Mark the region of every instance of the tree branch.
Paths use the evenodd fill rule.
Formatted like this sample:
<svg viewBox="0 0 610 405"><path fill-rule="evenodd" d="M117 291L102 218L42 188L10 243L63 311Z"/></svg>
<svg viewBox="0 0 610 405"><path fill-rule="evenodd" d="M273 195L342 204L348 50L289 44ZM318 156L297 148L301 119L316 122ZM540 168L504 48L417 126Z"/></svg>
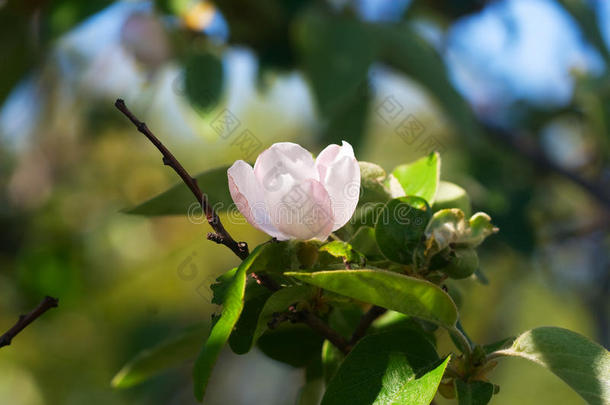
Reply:
<svg viewBox="0 0 610 405"><path fill-rule="evenodd" d="M234 252L239 257L243 260L249 255L248 245L244 242L238 242L234 240L224 227L215 211L209 203L206 195L201 192L196 180L184 168L173 155L149 129L145 123L136 118L132 112L126 107L125 102L121 99L117 99L115 103L116 108L124 114L136 127L138 131L145 135L154 146L160 151L163 156L163 163L171 168L176 172L191 191L201 206L208 222L215 232L208 233L207 238L212 241L226 246Z"/></svg>
<svg viewBox="0 0 610 405"><path fill-rule="evenodd" d="M43 314L50 309L58 306L58 299L46 296L36 308L26 315L21 315L15 325L0 337L0 348L11 344L12 339L31 323Z"/></svg>
<svg viewBox="0 0 610 405"><path fill-rule="evenodd" d="M328 325L318 317L310 312L306 311L301 311L298 313L301 318L298 320L309 326L313 330L317 332L326 339L328 340L344 354L350 353L350 346L346 339Z"/></svg>
<svg viewBox="0 0 610 405"><path fill-rule="evenodd" d="M362 317L351 338L349 342L350 346L352 346L358 342L365 334L368 329L376 319L385 313L388 309L377 306L372 306Z"/></svg>

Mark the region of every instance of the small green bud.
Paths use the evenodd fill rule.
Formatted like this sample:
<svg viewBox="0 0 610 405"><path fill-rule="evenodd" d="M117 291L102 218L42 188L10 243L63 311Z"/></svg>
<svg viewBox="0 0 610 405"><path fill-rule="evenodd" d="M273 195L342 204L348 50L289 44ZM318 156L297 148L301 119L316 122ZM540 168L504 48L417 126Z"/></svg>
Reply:
<svg viewBox="0 0 610 405"><path fill-rule="evenodd" d="M440 270L451 278L460 279L466 278L473 274L479 265L479 262L477 254L475 250L471 248L457 248L450 254L449 263L446 267Z"/></svg>

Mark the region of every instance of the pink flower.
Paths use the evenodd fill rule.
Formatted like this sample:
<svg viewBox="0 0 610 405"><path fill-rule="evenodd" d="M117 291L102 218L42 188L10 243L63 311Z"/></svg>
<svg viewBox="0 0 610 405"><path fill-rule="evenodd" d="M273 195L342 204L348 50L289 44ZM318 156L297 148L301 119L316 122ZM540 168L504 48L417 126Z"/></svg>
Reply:
<svg viewBox="0 0 610 405"><path fill-rule="evenodd" d="M280 240L297 239L314 239L325 240L331 232L341 228L351 218L357 205L360 192L360 170L351 145L343 140L342 146L332 144L325 148L315 160L309 152L297 144L288 142L276 143L259 155L253 167L241 160L236 161L228 170L229 189L234 202L241 213L251 225Z"/></svg>

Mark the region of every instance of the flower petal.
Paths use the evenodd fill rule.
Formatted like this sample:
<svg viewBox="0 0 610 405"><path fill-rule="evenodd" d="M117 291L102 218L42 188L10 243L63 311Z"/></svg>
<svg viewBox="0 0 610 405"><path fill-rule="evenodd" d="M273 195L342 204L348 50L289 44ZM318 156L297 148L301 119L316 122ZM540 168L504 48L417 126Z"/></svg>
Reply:
<svg viewBox="0 0 610 405"><path fill-rule="evenodd" d="M283 233L294 239L314 239L324 240L328 238L334 223L329 195L321 183L313 179L306 179L301 182L295 184L289 189L282 189L275 192L265 193L265 197L273 223Z"/></svg>
<svg viewBox="0 0 610 405"><path fill-rule="evenodd" d="M352 216L357 206L360 194L360 169L357 161L354 156L353 147L348 143L343 141L342 146L336 145L330 145L323 150L316 159L315 166L319 174L321 182L330 196L334 220L333 231L338 229L347 223Z"/></svg>
<svg viewBox="0 0 610 405"><path fill-rule="evenodd" d="M282 189L290 190L294 184L299 183L306 179L313 179L318 180L318 173L315 168L315 163L312 154L298 144L287 142L282 142L274 144L258 156L254 166L254 172L256 177L262 186L265 194L270 192L272 193Z"/></svg>
<svg viewBox="0 0 610 405"><path fill-rule="evenodd" d="M227 170L230 194L238 209L250 224L262 231L280 240L285 240L289 238L281 232L272 224L266 205L261 185L257 180L254 174L253 168L247 163L242 160L238 160Z"/></svg>

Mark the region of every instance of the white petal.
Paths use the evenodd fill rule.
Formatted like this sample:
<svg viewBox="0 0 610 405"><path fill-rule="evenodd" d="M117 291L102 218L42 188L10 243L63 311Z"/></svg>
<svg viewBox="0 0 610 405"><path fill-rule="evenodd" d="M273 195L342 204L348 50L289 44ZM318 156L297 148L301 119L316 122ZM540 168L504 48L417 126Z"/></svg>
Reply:
<svg viewBox="0 0 610 405"><path fill-rule="evenodd" d="M337 230L347 223L352 216L356 208L360 194L360 169L357 161L354 156L353 147L348 143L343 141L342 146L334 145L330 145L323 150L316 159L315 165L320 177L320 181L327 191L330 197L334 221L332 231Z"/></svg>
<svg viewBox="0 0 610 405"><path fill-rule="evenodd" d="M278 230L294 239L314 239L324 240L328 238L334 223L329 195L321 183L313 179L306 179L303 181L295 184L289 189L283 189L270 193L265 193L265 197L272 220Z"/></svg>
<svg viewBox="0 0 610 405"><path fill-rule="evenodd" d="M312 154L298 144L287 142L283 142L274 144L269 148L261 153L256 160L254 167L254 172L256 177L263 188L264 194L277 192L281 189L289 190L294 184L299 183L306 179L319 179Z"/></svg>
<svg viewBox="0 0 610 405"><path fill-rule="evenodd" d="M246 219L249 223L258 229L280 240L285 240L289 238L275 228L271 222L269 214L267 210L262 188L255 176L252 167L242 160L238 160L227 170L230 194L239 211Z"/></svg>

